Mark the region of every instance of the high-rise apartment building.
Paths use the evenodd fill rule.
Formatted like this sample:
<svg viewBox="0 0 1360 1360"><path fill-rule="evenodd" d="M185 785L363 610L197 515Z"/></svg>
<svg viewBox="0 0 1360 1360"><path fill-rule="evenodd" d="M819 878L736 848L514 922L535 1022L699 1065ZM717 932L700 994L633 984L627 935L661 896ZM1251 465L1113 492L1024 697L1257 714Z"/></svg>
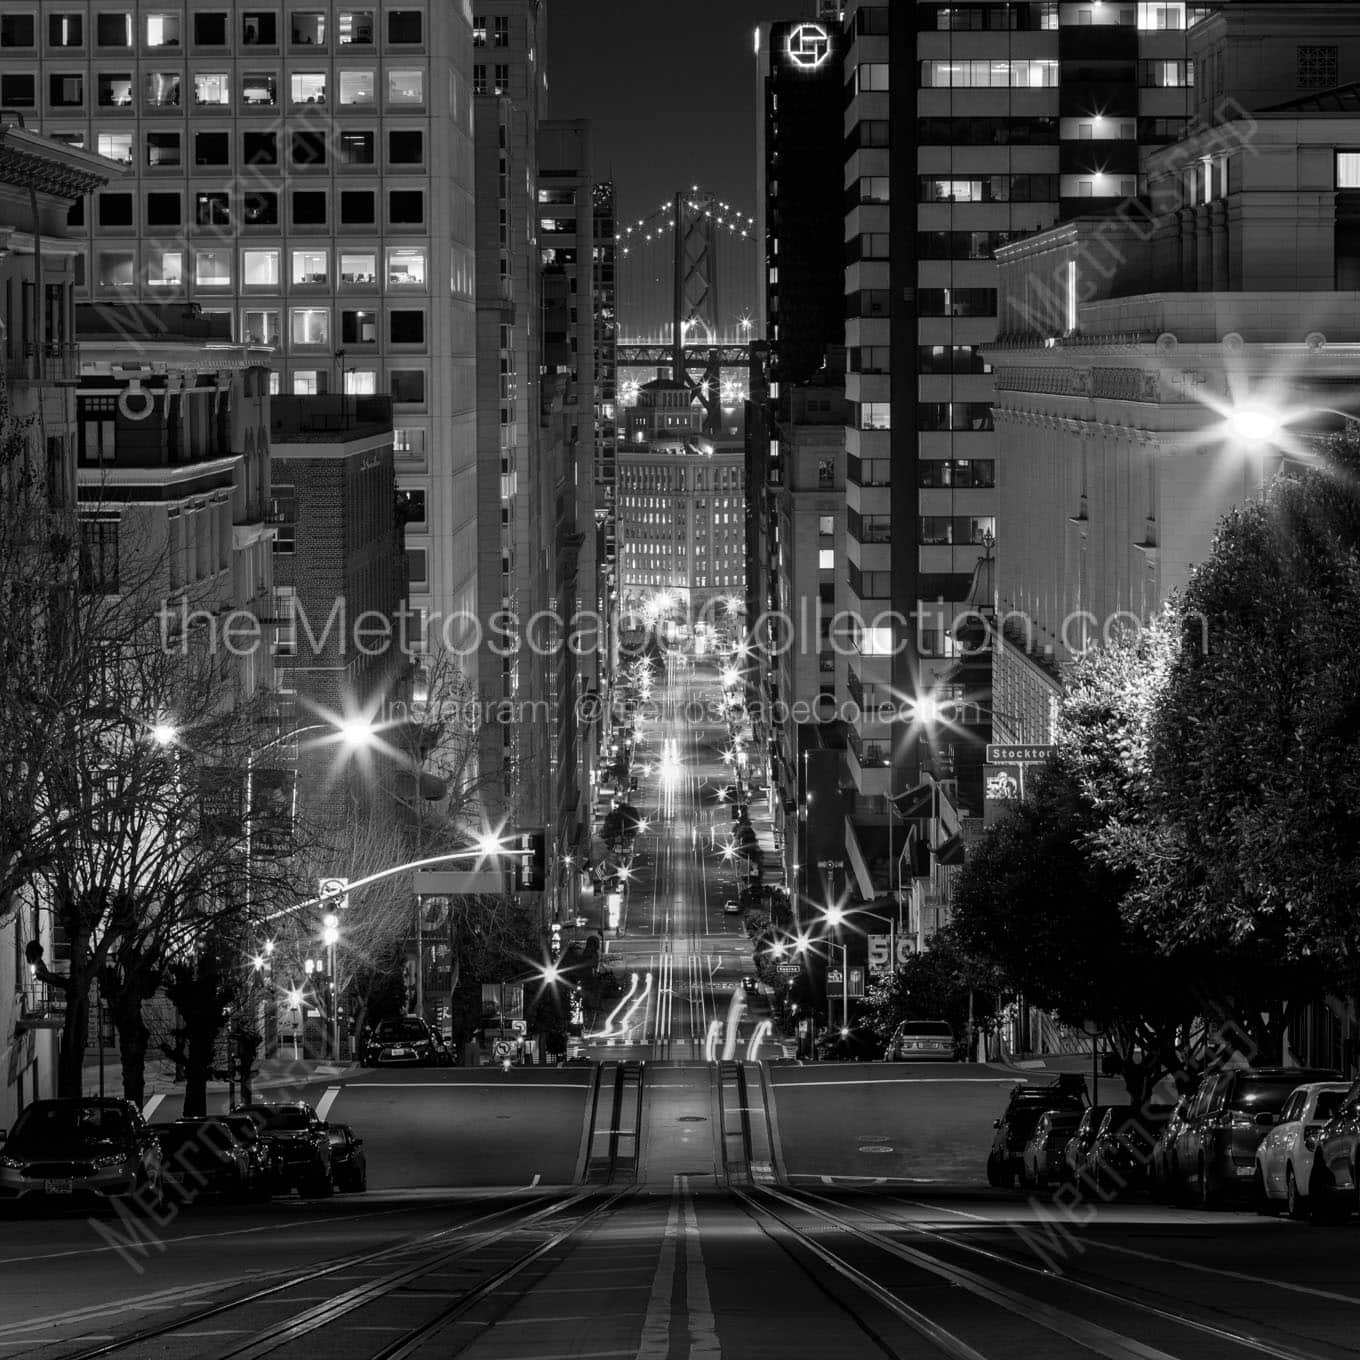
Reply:
<svg viewBox="0 0 1360 1360"><path fill-rule="evenodd" d="M1139 190L1139 149L1172 141L1185 133L1192 110L1194 72L1187 58L1186 30L1209 6L1178 3L1073 2L882 5L853 0L846 7L845 191L847 396L847 607L857 622L846 639L845 696L860 708L848 742L857 823L883 822L888 798L916 784L923 773L949 775L943 735L928 723L882 720L925 697L948 698L959 645L956 620L966 608L979 559L1007 540L1006 507L997 501L997 449L992 427L993 373L979 348L997 335L996 249L1072 213L1117 206Z"/></svg>
<svg viewBox="0 0 1360 1360"><path fill-rule="evenodd" d="M547 715L551 694L550 667L524 638L521 625L547 606L553 489L550 474L538 458L541 299L537 190L537 125L544 112L546 85L544 66L545 18L543 0L500 0L473 15L473 79L476 107L476 344L477 366L476 473L463 512L474 517L477 549L477 618L500 638L475 650L477 688L483 700L502 705L513 721L483 725L481 767L499 777L498 799L523 824L547 821L552 736Z"/></svg>
<svg viewBox="0 0 1360 1360"><path fill-rule="evenodd" d="M46 134L124 162L128 171L116 185L92 195L72 216L81 238L79 296L95 300L189 303L229 318L236 339L275 347L275 388L282 393L386 393L393 397L398 480L424 513L408 530L412 546L425 551L426 578L412 583L412 602L434 622L466 605L470 571L462 482L473 448L471 12L467 2L432 5L420 0L272 7L241 0L209 6L114 3L95 10L46 0L7 7L2 104L23 110Z"/></svg>

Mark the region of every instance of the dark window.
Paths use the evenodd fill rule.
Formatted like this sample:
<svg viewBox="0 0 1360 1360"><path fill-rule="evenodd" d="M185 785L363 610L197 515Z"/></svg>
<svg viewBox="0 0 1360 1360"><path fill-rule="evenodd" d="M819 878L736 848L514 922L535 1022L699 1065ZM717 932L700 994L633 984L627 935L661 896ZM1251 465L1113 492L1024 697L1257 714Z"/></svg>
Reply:
<svg viewBox="0 0 1360 1360"><path fill-rule="evenodd" d="M97 78L97 102L100 107L131 107L133 100L131 75L127 73L100 73Z"/></svg>
<svg viewBox="0 0 1360 1360"><path fill-rule="evenodd" d="M923 488L936 489L950 488L954 489L991 488L995 486L995 461L958 459L950 460L925 459L918 462L918 485Z"/></svg>
<svg viewBox="0 0 1360 1360"><path fill-rule="evenodd" d="M199 166L218 166L230 164L230 134L226 132L196 132L194 146L195 164Z"/></svg>
<svg viewBox="0 0 1360 1360"><path fill-rule="evenodd" d="M129 193L103 193L98 196L98 225L102 227L132 227L134 218L133 207L133 196Z"/></svg>
<svg viewBox="0 0 1360 1360"><path fill-rule="evenodd" d="M389 146L388 151L389 161L394 164L420 164L423 160L423 133L418 130L389 130Z"/></svg>
<svg viewBox="0 0 1360 1360"><path fill-rule="evenodd" d="M182 210L181 197L178 192L148 192L146 200L146 222L148 226L177 226L182 224Z"/></svg>
<svg viewBox="0 0 1360 1360"><path fill-rule="evenodd" d="M180 132L151 132L146 135L147 165L153 167L180 166L181 161Z"/></svg>
<svg viewBox="0 0 1360 1360"><path fill-rule="evenodd" d="M242 212L244 224L248 226L278 226L278 193L270 191L246 192L243 197ZM322 195L323 202L322 209L324 219L324 195Z"/></svg>
<svg viewBox="0 0 1360 1360"><path fill-rule="evenodd" d="M195 223L200 226L230 226L229 195L225 192L208 192L195 194Z"/></svg>
<svg viewBox="0 0 1360 1360"><path fill-rule="evenodd" d="M18 108L30 108L35 106L36 102L35 88L37 79L31 74L2 74L0 78L0 103L7 107Z"/></svg>
<svg viewBox="0 0 1360 1360"><path fill-rule="evenodd" d="M119 591L119 534L120 524L117 519L85 520L80 523L81 550L80 555L80 581L82 589L92 593L115 594Z"/></svg>
<svg viewBox="0 0 1360 1360"><path fill-rule="evenodd" d="M407 225L422 224L424 219L424 193L418 190L393 190L389 192L388 212L389 222L393 224Z"/></svg>
<svg viewBox="0 0 1360 1360"><path fill-rule="evenodd" d="M370 190L342 190L340 197L340 220L342 225L367 225L375 222L376 204L375 193Z"/></svg>
<svg viewBox="0 0 1360 1360"><path fill-rule="evenodd" d="M425 376L422 370L391 370L390 375L390 390L393 401L407 403L423 403L425 399Z"/></svg>
<svg viewBox="0 0 1360 1360"><path fill-rule="evenodd" d="M12 14L0 16L0 48L30 48L35 46L35 17L31 14Z"/></svg>
<svg viewBox="0 0 1360 1360"><path fill-rule="evenodd" d="M983 317L996 315L996 290L981 288L931 288L918 290L918 308L920 316L947 317Z"/></svg>
<svg viewBox="0 0 1360 1360"><path fill-rule="evenodd" d="M229 16L225 13L194 13L193 18L193 32L195 44L201 46L226 46L228 41L227 21Z"/></svg>
<svg viewBox="0 0 1360 1360"><path fill-rule="evenodd" d="M412 10L395 10L388 13L388 43L393 44L420 44L422 40L422 15L420 11Z"/></svg>
<svg viewBox="0 0 1360 1360"><path fill-rule="evenodd" d="M991 406L986 403L948 402L922 402L917 405L917 429L921 431L985 431L993 429Z"/></svg>
<svg viewBox="0 0 1360 1360"><path fill-rule="evenodd" d="M96 17L96 38L98 46L109 47L131 47L131 15L127 13L99 13Z"/></svg>
<svg viewBox="0 0 1360 1360"><path fill-rule="evenodd" d="M327 218L327 197L325 191L294 191L292 198L292 214L295 225L325 225Z"/></svg>
<svg viewBox="0 0 1360 1360"><path fill-rule="evenodd" d="M70 13L49 14L48 23L48 42L51 47L79 47L83 45L83 15Z"/></svg>
<svg viewBox="0 0 1360 1360"><path fill-rule="evenodd" d="M326 159L325 133L310 131L295 131L292 135L292 164L303 166L324 166Z"/></svg>
<svg viewBox="0 0 1360 1360"><path fill-rule="evenodd" d="M370 165L374 163L374 133L370 131L357 131L349 130L340 132L339 147L341 165Z"/></svg>
<svg viewBox="0 0 1360 1360"><path fill-rule="evenodd" d="M248 12L242 15L242 45L261 45L272 46L277 44L277 16L271 12Z"/></svg>
<svg viewBox="0 0 1360 1360"><path fill-rule="evenodd" d="M422 310L395 310L390 314L389 329L389 338L392 343L401 344L422 344L425 338L425 316Z"/></svg>
<svg viewBox="0 0 1360 1360"><path fill-rule="evenodd" d="M55 107L78 107L83 104L83 76L79 74L54 74L49 77L49 103Z"/></svg>
<svg viewBox="0 0 1360 1360"><path fill-rule="evenodd" d="M271 166L277 164L278 159L277 142L277 133L271 132L247 132L243 134L242 154L245 166Z"/></svg>
<svg viewBox="0 0 1360 1360"><path fill-rule="evenodd" d="M346 344L374 344L377 340L377 314L371 310L341 310L341 341Z"/></svg>
<svg viewBox="0 0 1360 1360"><path fill-rule="evenodd" d="M426 519L426 496L424 490L410 490L400 489L395 493L397 519L403 524L423 524Z"/></svg>

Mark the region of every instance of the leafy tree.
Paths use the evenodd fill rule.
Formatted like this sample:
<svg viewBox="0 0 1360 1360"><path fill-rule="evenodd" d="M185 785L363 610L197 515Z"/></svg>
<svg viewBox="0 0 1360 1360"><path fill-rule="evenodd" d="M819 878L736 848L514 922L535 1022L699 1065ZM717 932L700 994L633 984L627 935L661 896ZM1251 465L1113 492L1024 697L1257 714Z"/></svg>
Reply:
<svg viewBox="0 0 1360 1360"><path fill-rule="evenodd" d="M1360 979L1360 931L1354 905L1360 892L1360 675L1353 664L1360 640L1360 444L1353 436L1332 442L1327 467L1280 476L1262 501L1241 506L1223 519L1210 558L1196 569L1181 601L1179 646L1149 732L1152 806L1175 847L1191 851L1179 860L1179 873L1150 874L1136 905L1165 929L1174 915L1217 966L1211 976L1223 1001L1266 1059L1277 1059L1292 1010L1330 990L1353 994Z"/></svg>
<svg viewBox="0 0 1360 1360"><path fill-rule="evenodd" d="M993 969L978 963L963 950L952 927L934 934L929 948L912 956L904 966L869 987L861 1013L862 1020L885 1044L899 1023L906 1020L947 1020L962 1043L968 1043L978 1028L988 1025L995 1013L997 999L1005 980Z"/></svg>
<svg viewBox="0 0 1360 1360"><path fill-rule="evenodd" d="M1130 876L1112 868L1091 852L1089 841L1101 822L1070 765L1059 763L1046 767L1032 780L1028 798L990 829L969 855L956 884L952 923L958 944L966 953L995 968L1002 979L1028 1003L1051 1010L1065 1023L1097 1022L1120 1055L1131 1097L1140 1104L1162 1073L1177 1066L1176 1035L1194 1012L1189 984L1197 959L1166 953L1145 933L1126 921L1120 909Z"/></svg>

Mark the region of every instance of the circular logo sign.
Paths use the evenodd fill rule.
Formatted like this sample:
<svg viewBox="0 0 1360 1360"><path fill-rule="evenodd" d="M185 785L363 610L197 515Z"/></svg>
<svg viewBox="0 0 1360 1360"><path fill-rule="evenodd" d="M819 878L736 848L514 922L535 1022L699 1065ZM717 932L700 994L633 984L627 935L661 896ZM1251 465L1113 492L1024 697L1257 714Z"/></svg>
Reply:
<svg viewBox="0 0 1360 1360"><path fill-rule="evenodd" d="M802 23L792 30L786 43L786 53L791 63L805 70L816 69L826 62L831 52L831 42L827 30L817 23Z"/></svg>

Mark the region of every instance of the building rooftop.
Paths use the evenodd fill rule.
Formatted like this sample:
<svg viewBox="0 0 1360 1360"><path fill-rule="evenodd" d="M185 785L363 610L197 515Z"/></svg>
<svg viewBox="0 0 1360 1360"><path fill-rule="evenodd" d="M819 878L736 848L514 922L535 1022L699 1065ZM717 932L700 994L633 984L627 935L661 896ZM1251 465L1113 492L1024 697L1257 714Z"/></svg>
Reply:
<svg viewBox="0 0 1360 1360"><path fill-rule="evenodd" d="M335 394L311 396L275 396L270 399L271 443L275 445L302 444L337 444L368 440L385 435L390 438L393 429L391 396L343 396Z"/></svg>

